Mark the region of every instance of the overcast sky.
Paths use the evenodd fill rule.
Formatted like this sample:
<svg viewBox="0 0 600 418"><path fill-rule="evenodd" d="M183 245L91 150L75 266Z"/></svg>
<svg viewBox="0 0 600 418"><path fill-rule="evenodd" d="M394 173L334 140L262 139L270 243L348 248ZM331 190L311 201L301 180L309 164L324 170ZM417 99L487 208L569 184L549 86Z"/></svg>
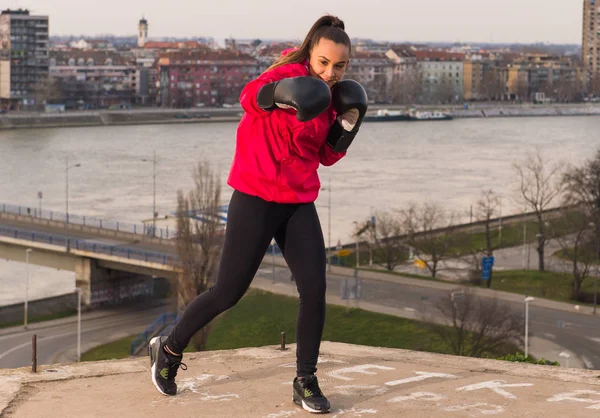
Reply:
<svg viewBox="0 0 600 418"><path fill-rule="evenodd" d="M164 36L210 36L219 39L231 36L238 38L303 38L314 21L324 13L336 14L345 21L347 30L351 37L363 37L378 40L402 41L522 42L581 43L583 0L344 0L304 0L300 2L276 0L3 0L1 8L29 8L32 13L50 15L50 35L97 35L102 34L135 35L138 20L144 15L150 23L149 38Z"/></svg>

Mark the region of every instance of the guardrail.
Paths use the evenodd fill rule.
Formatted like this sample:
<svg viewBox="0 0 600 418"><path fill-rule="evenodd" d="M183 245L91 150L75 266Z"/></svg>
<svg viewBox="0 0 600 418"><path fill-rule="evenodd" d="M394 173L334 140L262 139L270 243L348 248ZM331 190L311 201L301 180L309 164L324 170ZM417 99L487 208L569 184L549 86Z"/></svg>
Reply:
<svg viewBox="0 0 600 418"><path fill-rule="evenodd" d="M178 259L176 256L163 253L138 250L137 249L125 248L98 243L90 242L81 239L69 238L68 242L71 249L91 252L99 254L104 254L149 262L153 262L168 265L174 265ZM41 243L65 247L67 246L67 237L37 232L26 231L15 228L4 227L0 226L0 235L10 237L16 239L21 239Z"/></svg>
<svg viewBox="0 0 600 418"><path fill-rule="evenodd" d="M140 224L116 221L109 220L98 218L79 215L68 213L68 223L73 224L92 227L120 232L125 232L164 239L168 239L175 236L173 229L165 228L158 228L154 229L152 225ZM52 221L67 222L67 216L64 212L45 210L41 210L34 208L2 203L0 209L4 213L10 213L22 216L30 216L35 218L48 220Z"/></svg>
<svg viewBox="0 0 600 418"><path fill-rule="evenodd" d="M163 330L167 327L174 325L178 321L178 316L174 313L166 313L160 315L152 324L131 343L130 348L130 356L136 355L140 352L142 348L148 344L150 339L154 337Z"/></svg>

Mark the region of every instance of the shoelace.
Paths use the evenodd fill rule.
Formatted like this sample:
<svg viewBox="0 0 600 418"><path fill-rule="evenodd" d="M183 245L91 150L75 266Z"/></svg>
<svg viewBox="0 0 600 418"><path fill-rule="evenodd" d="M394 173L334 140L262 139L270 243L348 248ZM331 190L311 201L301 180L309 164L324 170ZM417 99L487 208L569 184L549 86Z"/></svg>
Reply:
<svg viewBox="0 0 600 418"><path fill-rule="evenodd" d="M180 361L176 361L171 364L169 364L168 369L169 371L167 380L171 380L175 378L177 374L179 366L180 367L181 367L183 371L187 370L187 365L184 363Z"/></svg>
<svg viewBox="0 0 600 418"><path fill-rule="evenodd" d="M318 381L316 377L311 377L313 378L306 378L305 381L304 389L310 392L310 397L323 397L323 395L318 384Z"/></svg>

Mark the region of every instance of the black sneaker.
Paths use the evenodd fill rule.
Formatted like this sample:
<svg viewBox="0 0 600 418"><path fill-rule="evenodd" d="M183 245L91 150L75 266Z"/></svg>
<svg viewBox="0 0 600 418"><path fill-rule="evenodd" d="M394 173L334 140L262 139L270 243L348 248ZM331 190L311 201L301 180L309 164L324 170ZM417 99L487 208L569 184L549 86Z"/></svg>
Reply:
<svg viewBox="0 0 600 418"><path fill-rule="evenodd" d="M302 407L303 409L312 413L326 413L330 411L330 403L320 390L317 377L313 375L310 375L300 380L296 377L293 382L293 402L297 405Z"/></svg>
<svg viewBox="0 0 600 418"><path fill-rule="evenodd" d="M152 381L159 392L165 395L176 395L177 391L177 386L175 382L175 378L179 367L181 366L183 370L187 370L187 366L181 362L183 356L174 356L164 351L164 346L167 340L167 336L153 337L149 344L149 351L152 377Z"/></svg>

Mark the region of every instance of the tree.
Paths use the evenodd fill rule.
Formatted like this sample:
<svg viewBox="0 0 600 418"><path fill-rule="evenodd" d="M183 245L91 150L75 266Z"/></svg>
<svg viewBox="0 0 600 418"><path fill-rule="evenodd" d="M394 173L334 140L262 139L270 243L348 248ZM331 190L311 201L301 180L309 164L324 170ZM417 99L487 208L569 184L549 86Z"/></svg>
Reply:
<svg viewBox="0 0 600 418"><path fill-rule="evenodd" d="M578 230L586 229L591 226L594 235L591 243L593 258L590 262L600 260L600 148L596 153L595 158L587 161L580 167L571 167L566 170L562 179L564 191L563 202L565 206L578 206L583 214L581 217L584 218L579 225Z"/></svg>
<svg viewBox="0 0 600 418"><path fill-rule="evenodd" d="M179 268L177 280L177 296L178 308L180 312L199 294L205 291L212 285L221 251L222 244L221 240L222 230L218 216L221 194L221 188L220 179L207 162L200 162L193 173L194 187L186 196L180 189L178 193L176 250L179 260ZM210 329L208 325L194 336L193 343L197 350L203 350Z"/></svg>
<svg viewBox="0 0 600 418"><path fill-rule="evenodd" d="M62 98L62 92L60 87L59 80L54 77L49 76L41 78L34 86L33 89L33 93L36 106L41 107L46 104L54 103L59 102Z"/></svg>
<svg viewBox="0 0 600 418"><path fill-rule="evenodd" d="M405 249L406 247L400 238L403 232L401 222L393 213L389 212L376 212L375 217L377 221L374 228L371 224L370 221L358 227L354 235L357 237L367 233L369 244L373 250L373 258L375 263L391 271L404 260Z"/></svg>
<svg viewBox="0 0 600 418"><path fill-rule="evenodd" d="M450 257L457 254L451 251L453 247L457 242L458 234L454 232L451 228L453 224L454 216L447 213L437 204L431 202L427 202L421 205L410 204L407 209L401 211L402 223L404 229L408 235L408 244L415 248L415 255L419 256L430 272L432 277L435 278L437 274L442 268L440 263Z"/></svg>
<svg viewBox="0 0 600 418"><path fill-rule="evenodd" d="M517 342L521 344L523 340L522 331L524 327L524 319L522 314L514 312L506 304L502 303L496 298L491 299L476 297L471 290L465 290L449 292L434 305L442 316L441 320L431 324L432 329L446 342L455 355L479 357L486 353L495 351L504 344Z"/></svg>
<svg viewBox="0 0 600 418"><path fill-rule="evenodd" d="M576 80L573 78L568 78L567 75L569 73L561 73L559 79L553 82L554 90L556 97L557 101L562 102L572 102L580 91L578 91L578 86Z"/></svg>
<svg viewBox="0 0 600 418"><path fill-rule="evenodd" d="M405 68L403 71L395 74L393 79L391 88L392 92L392 99L394 103L403 104L412 104L416 103L421 92L421 72L419 67L415 64Z"/></svg>
<svg viewBox="0 0 600 418"><path fill-rule="evenodd" d="M484 71L483 77L483 81L480 85L480 92L479 97L488 100L501 100L505 92L505 84L502 78L502 72L498 70L500 69L487 67Z"/></svg>
<svg viewBox="0 0 600 418"><path fill-rule="evenodd" d="M588 93L591 96L596 97L600 97L600 73L596 71L591 77L589 82Z"/></svg>
<svg viewBox="0 0 600 418"><path fill-rule="evenodd" d="M575 211L568 207L564 209L561 217L555 221L554 228L558 229L554 235L561 248L562 255L572 263L572 268L571 299L577 300L582 285L585 279L590 275L592 264L596 260L595 250L596 244L594 223L590 223L590 217L583 211ZM576 231L572 234L566 235L560 231Z"/></svg>
<svg viewBox="0 0 600 418"><path fill-rule="evenodd" d="M596 224L596 236L600 239L600 149L597 150L595 158L586 162L582 167L571 167L565 171L562 181L565 192L564 198L565 204L579 205L583 205L590 217L592 222Z"/></svg>
<svg viewBox="0 0 600 418"><path fill-rule="evenodd" d="M485 232L485 254L489 257L493 257L494 250L498 248L499 244L497 241L495 244L491 241L497 234L492 233L491 223L492 219L499 215L501 201L499 196L491 189L483 192L481 198L477 201L476 210L476 215L478 220L484 222ZM490 275L487 281L487 288L491 288L492 276L492 271L490 271Z"/></svg>
<svg viewBox="0 0 600 418"><path fill-rule="evenodd" d="M545 222L545 212L561 193L562 189L561 176L558 164L551 165L544 160L539 149L535 155L531 154L523 161L512 163L517 175L517 199L521 202L523 206L528 207L535 213L538 232L537 236L538 240L537 248L539 263L539 271L545 271L544 258L544 251L548 238Z"/></svg>

